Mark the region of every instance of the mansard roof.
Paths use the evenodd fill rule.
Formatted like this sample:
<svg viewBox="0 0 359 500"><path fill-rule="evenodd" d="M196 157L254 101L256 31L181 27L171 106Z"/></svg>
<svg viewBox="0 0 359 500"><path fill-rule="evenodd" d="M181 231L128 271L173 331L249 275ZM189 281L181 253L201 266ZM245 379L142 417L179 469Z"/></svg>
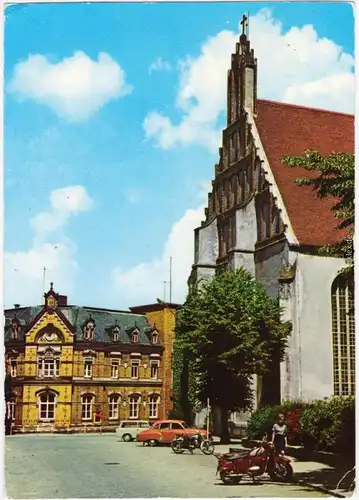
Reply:
<svg viewBox="0 0 359 500"><path fill-rule="evenodd" d="M127 344L131 344L131 334L136 328L139 332L139 345L151 345L149 334L153 330L145 315L124 311L86 307L82 307L69 305L57 307L56 311L65 317L75 330L77 341L82 341L83 333L83 327L89 319L95 323L95 331L94 340L89 342L99 342L113 344L112 329L117 326L119 329L119 340L114 343ZM15 314L21 321L21 327L19 339L24 341L24 331L33 321L37 317L46 312L46 308L42 306L27 307L5 310L5 341L11 341L11 321Z"/></svg>
<svg viewBox="0 0 359 500"><path fill-rule="evenodd" d="M315 175L301 168L290 168L282 163L282 159L286 156L293 156L302 155L306 149L316 150L322 155L328 155L334 152L354 153L354 116L335 112L258 99L255 120L259 135L279 190L285 205L296 236L300 244L305 245L321 246L337 242L345 236L345 231L336 229L338 224L331 210L335 200L329 199L316 199L311 186L296 186L296 178Z"/></svg>

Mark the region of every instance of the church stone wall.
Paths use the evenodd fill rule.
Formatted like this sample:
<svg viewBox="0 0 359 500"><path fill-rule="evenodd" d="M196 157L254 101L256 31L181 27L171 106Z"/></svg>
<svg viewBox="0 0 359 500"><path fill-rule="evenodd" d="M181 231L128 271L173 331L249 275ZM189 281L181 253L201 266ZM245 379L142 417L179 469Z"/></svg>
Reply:
<svg viewBox="0 0 359 500"><path fill-rule="evenodd" d="M255 244L257 240L257 234L256 211L255 202L253 198L248 204L236 211L236 249L239 250L254 251Z"/></svg>
<svg viewBox="0 0 359 500"><path fill-rule="evenodd" d="M278 277L279 278L281 269L287 253L286 248L286 241L283 240L278 242L257 250L255 253L255 274L256 280L263 284L268 294L274 297L278 295L279 287Z"/></svg>
<svg viewBox="0 0 359 500"><path fill-rule="evenodd" d="M211 223L198 229L196 235L197 242L196 249L195 264L204 265L202 266L211 265L216 265L216 261L218 256L218 240L217 221L215 218Z"/></svg>
<svg viewBox="0 0 359 500"><path fill-rule="evenodd" d="M344 260L338 258L322 257L299 254L297 270L298 281L297 285L298 329L297 333L300 344L300 351L296 353L301 358L301 398L305 400L319 399L333 396L333 364L331 310L331 285L337 274L338 270L344 266Z"/></svg>

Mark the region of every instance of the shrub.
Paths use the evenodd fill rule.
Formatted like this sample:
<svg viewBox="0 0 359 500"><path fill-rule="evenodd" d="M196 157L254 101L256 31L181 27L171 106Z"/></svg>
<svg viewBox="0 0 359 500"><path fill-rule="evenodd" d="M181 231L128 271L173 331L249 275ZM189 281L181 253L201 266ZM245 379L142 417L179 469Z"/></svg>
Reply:
<svg viewBox="0 0 359 500"><path fill-rule="evenodd" d="M304 446L320 450L339 452L344 452L349 455L354 454L355 450L355 401L354 397L334 397L329 399L315 401L303 411L300 423L300 431L302 435Z"/></svg>
<svg viewBox="0 0 359 500"><path fill-rule="evenodd" d="M271 439L273 425L276 421L279 413L283 413L287 424L288 432L288 444L299 444L301 441L300 417L303 410L307 405L301 401L293 400L295 401L283 401L280 405L259 407L255 412L253 412L248 422L248 437L251 439L262 439L265 435L267 439Z"/></svg>

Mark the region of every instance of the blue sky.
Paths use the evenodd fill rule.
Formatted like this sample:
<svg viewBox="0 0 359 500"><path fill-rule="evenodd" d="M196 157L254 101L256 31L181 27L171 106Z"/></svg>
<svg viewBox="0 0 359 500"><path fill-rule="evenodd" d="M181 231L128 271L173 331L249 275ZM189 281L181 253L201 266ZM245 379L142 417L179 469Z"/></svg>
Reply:
<svg viewBox="0 0 359 500"><path fill-rule="evenodd" d="M58 292L69 295L70 303L119 308L154 301L163 295L163 281L168 279L169 255L173 258L173 301L183 301L193 256L193 229L201 222L208 186L212 178L225 117L226 73L238 33L238 24L244 12L250 12L249 35L258 58L260 97L349 112L353 111L353 72L354 24L352 7L348 4L324 3L237 3L129 4L79 4L10 6L6 9L5 36L5 305L38 303L43 289L43 267L47 266L46 287L52 279Z"/></svg>

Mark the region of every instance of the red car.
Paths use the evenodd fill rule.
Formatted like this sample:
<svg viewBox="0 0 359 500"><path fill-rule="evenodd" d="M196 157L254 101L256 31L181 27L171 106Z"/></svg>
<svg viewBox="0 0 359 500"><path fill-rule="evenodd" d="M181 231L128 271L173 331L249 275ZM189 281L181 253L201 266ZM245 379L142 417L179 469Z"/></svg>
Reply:
<svg viewBox="0 0 359 500"><path fill-rule="evenodd" d="M154 422L151 428L138 433L137 437L137 441L149 444L149 445L154 446L158 444L169 444L172 442L174 435L191 435L196 433L200 433L206 437L206 430L189 427L184 421L178 420L159 420Z"/></svg>

